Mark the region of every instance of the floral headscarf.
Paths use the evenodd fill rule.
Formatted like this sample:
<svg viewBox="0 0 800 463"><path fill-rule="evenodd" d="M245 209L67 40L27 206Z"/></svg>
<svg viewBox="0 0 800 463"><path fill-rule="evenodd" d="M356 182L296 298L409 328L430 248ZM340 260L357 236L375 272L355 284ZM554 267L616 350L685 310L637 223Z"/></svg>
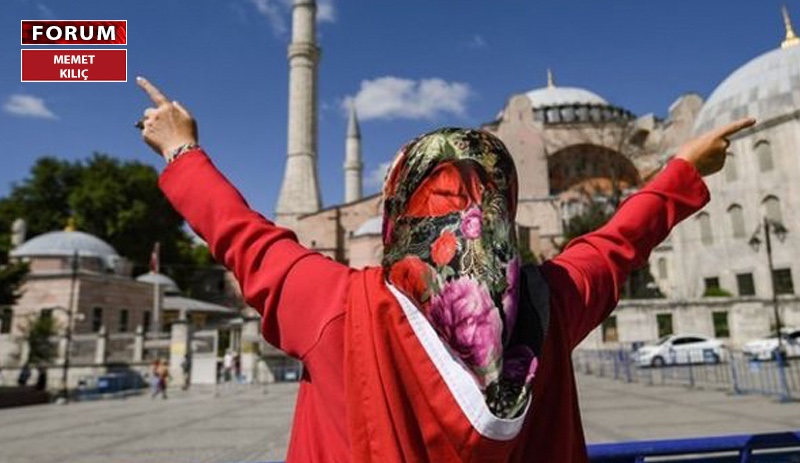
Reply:
<svg viewBox="0 0 800 463"><path fill-rule="evenodd" d="M517 190L517 178L513 160L502 142L490 133L478 130L444 128L424 135L408 143L401 149L388 174L384 188L383 242L384 246L383 268L386 279L417 304L442 339L473 374L486 399L489 409L499 418L517 417L526 405L537 363L533 350L514 333L519 301L520 257L516 242L515 221Z"/></svg>

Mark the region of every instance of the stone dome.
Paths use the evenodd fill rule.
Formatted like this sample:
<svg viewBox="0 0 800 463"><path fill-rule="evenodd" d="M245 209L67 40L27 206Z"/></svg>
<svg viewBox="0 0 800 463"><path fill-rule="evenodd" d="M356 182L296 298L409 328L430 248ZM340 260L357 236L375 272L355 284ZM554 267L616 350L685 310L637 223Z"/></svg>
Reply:
<svg viewBox="0 0 800 463"><path fill-rule="evenodd" d="M10 256L18 258L47 257L65 257L72 256L77 251L80 257L97 257L109 264L120 257L113 247L101 239L87 233L79 231L54 231L37 236L25 242L10 252Z"/></svg>
<svg viewBox="0 0 800 463"><path fill-rule="evenodd" d="M547 107L569 105L588 105L607 106L608 102L603 98L596 94L588 90L574 87L548 86L527 92L526 95L529 99L534 109Z"/></svg>
<svg viewBox="0 0 800 463"><path fill-rule="evenodd" d="M530 102L533 110L534 121L547 125L597 123L627 121L634 119L634 115L629 111L611 104L602 97L591 91L583 88L558 86L554 83L552 75L548 70L548 81L547 86L529 91L524 94ZM502 110L498 117L502 118Z"/></svg>
<svg viewBox="0 0 800 463"><path fill-rule="evenodd" d="M158 284L166 294L176 294L180 293L180 289L175 281L166 275L159 273L148 272L137 277L136 281L152 284Z"/></svg>
<svg viewBox="0 0 800 463"><path fill-rule="evenodd" d="M800 106L800 46L790 46L786 48L779 48L760 55L742 66L723 80L711 94L699 113L694 127L695 133L700 133L740 118L750 116L756 118L760 124L797 111Z"/></svg>

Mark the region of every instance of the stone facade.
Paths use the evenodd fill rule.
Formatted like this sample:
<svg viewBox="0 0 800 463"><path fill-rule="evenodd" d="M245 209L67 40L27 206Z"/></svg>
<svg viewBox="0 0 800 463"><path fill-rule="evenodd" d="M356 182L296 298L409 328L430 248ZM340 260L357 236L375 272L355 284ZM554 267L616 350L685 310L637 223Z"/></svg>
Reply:
<svg viewBox="0 0 800 463"><path fill-rule="evenodd" d="M363 223L372 218L381 214L381 195L373 195L355 202L334 206L320 211L316 213L300 216L298 222L297 233L301 242L310 248L341 262L349 262L351 243L354 236Z"/></svg>
<svg viewBox="0 0 800 463"><path fill-rule="evenodd" d="M626 193L637 189L663 165L672 146L676 145L691 132L692 116L698 111L702 101L695 94L682 97L670 108L671 120L661 121L650 115L635 120L630 112L607 103L601 97L579 89L557 87L553 83L548 87L512 97L497 119L482 128L494 133L504 141L515 160L520 181L517 220L520 242L541 259L553 256L561 244L565 222L581 212L586 202L594 197ZM370 231L368 239L364 233L356 233L367 221L380 216L380 199L368 199L369 207L360 201L334 206L318 212L301 216L295 228L303 244L343 262L355 262L358 266L377 265L380 261L378 229ZM354 157L348 149L348 162ZM569 98L584 98L588 101L573 100ZM342 222L337 232L335 225Z"/></svg>
<svg viewBox="0 0 800 463"><path fill-rule="evenodd" d="M133 332L137 326L144 325L145 311L152 307L153 299L152 286L125 278L84 272L79 272L75 280L74 291L74 302L73 333L78 334L97 332L100 326L106 326L109 333L126 332ZM49 309L58 326L66 326L67 318L65 311L53 308L67 309L69 305L72 280L70 274L51 275L43 276L32 274L24 284L21 297L13 309L14 321L10 335L15 336L21 335L23 323L32 316L36 316ZM127 311L127 322L121 321L122 311ZM95 308L100 309L95 317Z"/></svg>
<svg viewBox="0 0 800 463"><path fill-rule="evenodd" d="M772 235L774 268L781 272L778 291L798 294L800 265L800 143L800 45L774 50L756 58L735 72L714 91L694 122L697 134L744 116L757 117L758 125L731 139L730 155L723 172L706 179L712 199L704 209L684 222L673 232L670 287L667 293L676 298L692 298L701 296L715 285L733 295L771 297L772 291L762 223L764 218L781 224L786 229L785 240ZM756 252L750 244L753 237L760 241L760 247Z"/></svg>
<svg viewBox="0 0 800 463"><path fill-rule="evenodd" d="M756 117L759 124L731 139L731 155L723 172L706 179L713 200L706 207L677 227L650 255L650 271L666 301L623 302L619 309L619 330L626 343L656 338L651 314L675 312L675 329L713 335L708 314L727 306L731 341L736 344L767 334L774 323L770 311L762 308L773 292L764 246L764 230L759 228L765 217L786 228L785 240L772 239L778 290L789 298L784 325L800 325L793 297L798 294L796 279L800 272L800 215L800 51L786 12L787 31L783 46L753 59L725 79L706 101L694 92L680 95L668 109L666 119L650 114L637 117L587 89L557 86L549 72L547 86L512 96L492 121L482 126L502 139L515 159L520 182L517 220L519 241L541 259L552 257L563 243L565 226L571 218L583 212L588 201L611 198L614 204L649 181L690 137L744 116ZM381 261L380 197L372 197L305 214L293 223L302 243L339 261L357 267L376 265ZM355 160L349 136L345 157L346 198L355 199ZM719 295L730 294L740 298L700 299L710 292ZM755 252L749 244L755 235L761 242L761 249Z"/></svg>
<svg viewBox="0 0 800 463"><path fill-rule="evenodd" d="M601 349L623 347L627 348L636 343L650 342L666 334L694 334L715 337L725 341L729 348L739 348L747 341L768 336L774 332L774 322L772 300L754 297L744 298L720 297L688 300L689 301L661 300L647 300L621 301L604 324L591 332L578 348L587 349ZM796 296L782 296L779 300L781 318L786 326L800 326L800 299ZM658 316L665 317L668 322L663 321L660 330ZM714 321L715 313L718 320L716 327ZM668 325L672 328L667 330L664 325Z"/></svg>

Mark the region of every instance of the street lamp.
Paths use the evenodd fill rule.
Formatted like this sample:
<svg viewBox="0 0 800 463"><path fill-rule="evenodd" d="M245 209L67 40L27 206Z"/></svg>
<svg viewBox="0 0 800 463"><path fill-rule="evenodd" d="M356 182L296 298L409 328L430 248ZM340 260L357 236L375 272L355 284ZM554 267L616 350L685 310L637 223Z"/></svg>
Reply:
<svg viewBox="0 0 800 463"><path fill-rule="evenodd" d="M772 290L772 299L778 344L778 354L781 361L783 358L784 351L783 342L781 336L781 322L779 310L778 299L772 255L772 246L771 235L773 232L780 242L784 241L788 231L782 223L776 220L764 217L763 221L753 234L748 243L753 249L758 253L761 242L759 235L763 226L767 254L769 271Z"/></svg>
<svg viewBox="0 0 800 463"><path fill-rule="evenodd" d="M68 402L68 375L70 356L70 347L72 335L72 331L74 307L74 295L79 263L79 252L75 250L69 262L70 263L71 279L68 308L58 307L56 308L67 312L67 324L65 332L65 348L62 373L62 396L65 402Z"/></svg>

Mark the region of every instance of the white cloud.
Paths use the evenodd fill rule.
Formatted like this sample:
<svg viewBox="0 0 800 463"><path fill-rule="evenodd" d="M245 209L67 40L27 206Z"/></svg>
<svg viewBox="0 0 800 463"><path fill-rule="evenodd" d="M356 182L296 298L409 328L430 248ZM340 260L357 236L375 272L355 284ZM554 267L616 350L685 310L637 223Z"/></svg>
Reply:
<svg viewBox="0 0 800 463"><path fill-rule="evenodd" d="M17 116L50 119L58 119L58 116L48 109L43 99L30 95L18 94L14 94L7 99L3 106L3 110L7 113Z"/></svg>
<svg viewBox="0 0 800 463"><path fill-rule="evenodd" d="M383 184L388 170L391 166L391 162L383 162L375 168L373 170L369 171L365 179L365 183L367 187L372 188L380 188Z"/></svg>
<svg viewBox="0 0 800 463"><path fill-rule="evenodd" d="M37 3L37 5L36 6L41 16L45 19L54 19L57 17L56 16L52 9L41 3Z"/></svg>
<svg viewBox="0 0 800 463"><path fill-rule="evenodd" d="M275 0L249 0L260 14L266 18L270 24L274 33L277 35L282 35L286 33L288 29L285 17L285 4L280 4Z"/></svg>
<svg viewBox="0 0 800 463"><path fill-rule="evenodd" d="M246 0L252 4L261 15L266 18L275 34L281 36L288 33L291 21L292 0ZM318 0L317 5L317 22L321 23L326 22L336 22L336 11L334 5L333 0Z"/></svg>
<svg viewBox="0 0 800 463"><path fill-rule="evenodd" d="M346 111L354 100L361 120L402 118L409 119L432 119L446 113L462 116L466 114L466 102L473 93L466 83L448 82L439 78L415 80L389 76L362 81L359 92L354 96L345 97L341 107Z"/></svg>
<svg viewBox="0 0 800 463"><path fill-rule="evenodd" d="M471 39L468 44L470 48L479 49L486 48L488 45L485 39L480 35L476 34Z"/></svg>
<svg viewBox="0 0 800 463"><path fill-rule="evenodd" d="M321 23L326 22L336 22L336 12L334 6L333 0L319 0L317 4L317 21Z"/></svg>

